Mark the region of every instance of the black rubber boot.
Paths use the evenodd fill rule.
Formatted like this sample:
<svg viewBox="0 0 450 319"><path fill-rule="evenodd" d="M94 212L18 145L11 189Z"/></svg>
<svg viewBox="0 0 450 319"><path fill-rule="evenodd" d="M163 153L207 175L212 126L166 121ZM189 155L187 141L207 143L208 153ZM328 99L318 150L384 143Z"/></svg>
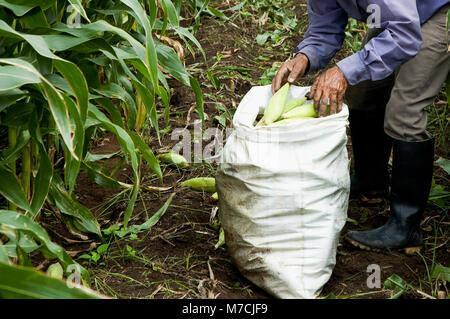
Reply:
<svg viewBox="0 0 450 319"><path fill-rule="evenodd" d="M386 224L379 228L367 231L352 231L347 234L346 239L352 244L360 248L368 250L396 249L405 248L405 253L413 253L422 247L422 236L420 228L420 221L424 211L429 195L432 180L434 156L434 139L432 138L422 142L407 142L394 140L393 147L393 163L391 197L390 207L391 215Z"/></svg>
<svg viewBox="0 0 450 319"><path fill-rule="evenodd" d="M392 147L392 139L384 133L384 108L379 108L370 111L350 110L349 120L350 122L350 131L352 143L354 170L351 174L351 185L350 196L355 197L361 194L370 193L377 193L383 195L388 195L389 180L389 176L387 167Z"/></svg>

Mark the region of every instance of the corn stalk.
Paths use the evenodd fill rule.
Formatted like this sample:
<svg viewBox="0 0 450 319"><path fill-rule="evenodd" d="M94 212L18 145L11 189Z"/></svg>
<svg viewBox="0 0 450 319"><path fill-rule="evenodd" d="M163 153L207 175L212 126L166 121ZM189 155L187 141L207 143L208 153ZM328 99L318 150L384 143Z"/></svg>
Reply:
<svg viewBox="0 0 450 319"><path fill-rule="evenodd" d="M6 252L0 262L16 260L28 263L27 258L19 258L35 250L44 250L47 257L58 258L66 271L69 264L76 264L61 248L54 247L37 221L44 205L59 212L69 228L101 239L102 235L97 220L89 210L77 201L73 193L80 170L85 170L101 186L126 188L129 192L130 199L124 215L124 227L128 226L138 194L141 189L140 167L146 162L158 178L163 179L158 160L142 138L142 128L148 121L159 138L158 122L162 107L167 118L169 112L170 90L168 79L173 78L192 88L196 97L198 114L204 119L202 94L198 82L186 71L179 55L173 48L160 40L170 32L179 36L193 53L192 44L204 52L193 35L179 24L180 1L132 0L78 0L12 1L0 0L0 128L7 128L8 142L0 153L0 194L6 201L8 209L0 212L0 252ZM124 158L132 168L134 181L132 185L118 182L108 170L90 162L88 151L92 135L99 131L108 131L117 136ZM10 222L27 218L19 225ZM26 226L33 225L34 232Z"/></svg>

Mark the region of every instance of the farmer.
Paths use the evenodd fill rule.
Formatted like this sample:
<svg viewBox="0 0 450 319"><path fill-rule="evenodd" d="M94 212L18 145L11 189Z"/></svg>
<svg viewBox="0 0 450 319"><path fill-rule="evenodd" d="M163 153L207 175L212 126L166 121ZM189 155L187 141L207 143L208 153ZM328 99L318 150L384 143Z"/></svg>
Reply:
<svg viewBox="0 0 450 319"><path fill-rule="evenodd" d="M311 89L311 97L320 116L324 116L329 102L331 114L341 111L344 97L350 109L349 118L354 160L354 171L351 175L351 196L377 191L387 193L389 180L387 164L393 148L393 156L390 201L390 217L385 225L374 230L349 232L346 237L350 243L362 249L375 250L391 248L418 248L423 244L419 224L430 192L434 158L434 138L426 131L427 119L426 107L432 104L448 75L450 67L450 57L446 24L447 13L450 8L450 0L404 0L400 1L376 0L308 0L309 27L303 41L297 48L297 55L282 65L272 84L273 92L277 91L286 81L293 83L306 73L324 68L341 47L345 37L345 28L350 17L371 23L360 51L344 59L317 77Z"/></svg>

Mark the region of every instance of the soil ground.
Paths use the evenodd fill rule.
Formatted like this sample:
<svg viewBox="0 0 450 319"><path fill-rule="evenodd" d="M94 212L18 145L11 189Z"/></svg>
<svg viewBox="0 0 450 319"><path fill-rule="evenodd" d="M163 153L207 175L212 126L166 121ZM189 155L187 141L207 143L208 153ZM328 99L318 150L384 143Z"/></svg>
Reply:
<svg viewBox="0 0 450 319"><path fill-rule="evenodd" d="M115 237L109 240L109 251L97 262L92 261L86 264L92 274L92 287L105 294L120 298L272 298L244 278L230 260L225 246L215 249L219 234L217 227L217 203L211 199L210 194L191 191L178 186L180 181L199 176L214 176L214 165L193 164L191 168L180 170L163 165L164 181L160 183L150 170L142 171L143 184L159 187L172 187L167 192L142 192L134 211L132 224L142 223L162 206L172 192L176 194L169 209L151 230L140 234L137 239ZM257 84L264 71L276 61L284 61L289 57L285 50L270 49L256 44L255 38L264 26L255 27L254 21L247 19L235 19L232 24L221 20L204 17L196 35L205 51L209 66L220 60L213 70L221 80L221 88L216 90L206 78L206 67L200 55L187 57L186 66L198 78L204 92L207 126L223 129L213 118L222 114L215 106L219 103L231 111L237 106L240 100L251 87ZM403 298L422 298L423 294L417 291L431 292L427 271L435 252L435 261L448 267L450 246L447 238L435 234L442 211L433 205L428 205L422 226L426 234L423 257L417 255L408 256L396 251L381 253L362 251L349 246L341 239L338 249L337 263L331 278L324 288L321 297L333 294L340 297L365 298L389 298L393 292L380 288L369 289L366 282L368 265L376 264L381 267L382 282L395 273L417 289L411 289ZM83 173L79 177L76 192L79 201L95 212L103 229L122 221L127 198L115 190L101 188ZM171 102L170 130L162 136L162 145L157 142L155 135L152 131L148 140L154 153L163 153L176 143L170 139L170 131L175 128L187 126L191 128L197 113L187 113L195 103L195 98L190 89L170 80L173 91ZM368 199L350 199L348 215L354 222L347 223L341 235L355 229L370 229L382 225L390 214L387 200L382 198ZM53 239L77 257L92 250L100 244L93 241L84 241L71 233L54 217L42 216ZM92 153L108 154L121 150L113 135L106 134L100 138ZM118 179L125 182L131 182L129 170L125 164L115 175ZM301 31L298 36L286 39L285 47L292 51L301 40ZM305 20L305 1L300 1L301 5L296 8L297 18ZM120 159L113 157L100 163L108 168L114 167ZM316 74L309 74L298 85L311 85ZM340 52L335 59L341 58L346 52ZM448 182L436 175L437 181ZM351 156L351 140L347 148ZM166 124L161 120L161 129Z"/></svg>

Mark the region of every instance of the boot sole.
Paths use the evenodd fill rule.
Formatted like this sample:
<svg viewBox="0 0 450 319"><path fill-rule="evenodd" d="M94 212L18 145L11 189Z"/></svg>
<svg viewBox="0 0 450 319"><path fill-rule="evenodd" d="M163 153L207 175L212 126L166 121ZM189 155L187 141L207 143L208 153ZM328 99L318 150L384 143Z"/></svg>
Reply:
<svg viewBox="0 0 450 319"><path fill-rule="evenodd" d="M377 253L383 252L387 250L392 250L401 251L407 255L413 255L421 250L422 246L417 246L401 248L383 248L385 249L371 247L360 243L348 237L344 237L348 242L354 246L363 250L375 252L379 252Z"/></svg>

